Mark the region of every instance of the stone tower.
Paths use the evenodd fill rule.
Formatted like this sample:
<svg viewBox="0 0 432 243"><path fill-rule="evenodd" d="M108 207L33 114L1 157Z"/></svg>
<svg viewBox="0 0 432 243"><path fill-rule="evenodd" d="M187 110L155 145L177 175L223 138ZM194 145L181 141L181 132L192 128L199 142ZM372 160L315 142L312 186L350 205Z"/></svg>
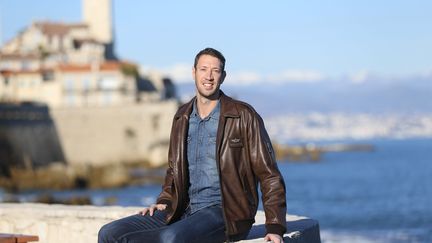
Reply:
<svg viewBox="0 0 432 243"><path fill-rule="evenodd" d="M98 41L106 45L105 55L107 59L116 59L114 53L114 42L113 29L112 6L112 0L82 0L82 8L83 20L89 27L91 33L94 38Z"/></svg>

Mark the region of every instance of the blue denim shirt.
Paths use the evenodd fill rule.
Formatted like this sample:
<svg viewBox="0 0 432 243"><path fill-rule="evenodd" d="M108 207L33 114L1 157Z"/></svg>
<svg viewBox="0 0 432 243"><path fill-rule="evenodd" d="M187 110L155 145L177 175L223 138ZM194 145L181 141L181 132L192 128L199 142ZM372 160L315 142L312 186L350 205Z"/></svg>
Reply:
<svg viewBox="0 0 432 243"><path fill-rule="evenodd" d="M216 160L216 137L218 126L220 111L220 101L209 115L209 116L203 119L199 115L197 109L196 100L193 105L193 110L190 116L187 143L187 155L189 167L189 174L190 186L188 191L190 200L190 212L193 213L203 208L216 205L221 205L221 197L219 175Z"/></svg>

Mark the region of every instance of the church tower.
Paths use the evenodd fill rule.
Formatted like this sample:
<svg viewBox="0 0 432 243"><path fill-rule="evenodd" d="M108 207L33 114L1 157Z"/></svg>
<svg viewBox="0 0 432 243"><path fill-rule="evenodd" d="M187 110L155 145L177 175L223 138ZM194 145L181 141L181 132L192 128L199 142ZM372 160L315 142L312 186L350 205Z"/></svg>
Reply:
<svg viewBox="0 0 432 243"><path fill-rule="evenodd" d="M112 0L82 0L82 5L83 21L89 26L90 32L95 39L101 43L105 44L106 48L105 54L106 58L111 59L115 59L114 50L113 22L112 13Z"/></svg>

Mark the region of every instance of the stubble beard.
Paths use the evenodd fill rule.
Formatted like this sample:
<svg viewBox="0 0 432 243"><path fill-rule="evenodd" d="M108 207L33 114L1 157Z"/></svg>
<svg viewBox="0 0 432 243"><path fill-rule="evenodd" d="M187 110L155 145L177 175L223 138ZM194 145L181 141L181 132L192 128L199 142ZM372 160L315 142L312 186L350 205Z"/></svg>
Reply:
<svg viewBox="0 0 432 243"><path fill-rule="evenodd" d="M208 101L212 100L216 100L219 98L220 94L220 84L214 84L216 87L212 90L206 90L201 83L195 82L196 88L197 98L199 98L202 100L208 100Z"/></svg>

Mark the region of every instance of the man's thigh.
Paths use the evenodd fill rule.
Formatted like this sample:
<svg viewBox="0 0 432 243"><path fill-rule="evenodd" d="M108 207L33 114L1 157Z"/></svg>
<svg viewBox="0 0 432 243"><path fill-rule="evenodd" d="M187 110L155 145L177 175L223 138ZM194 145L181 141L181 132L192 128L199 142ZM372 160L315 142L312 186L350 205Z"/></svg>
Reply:
<svg viewBox="0 0 432 243"><path fill-rule="evenodd" d="M163 229L166 225L166 220L165 222L166 214L164 211L155 211L153 216L148 215L148 214L144 216L139 214L133 215L111 222L107 224L102 227L99 233L99 242L115 242L124 240L132 242L138 238L142 240L148 237L152 237L154 239L156 232Z"/></svg>
<svg viewBox="0 0 432 243"><path fill-rule="evenodd" d="M186 216L180 220L164 228L160 233L160 242L208 242L224 242L225 238L225 226L223 218L222 209L219 207L210 207L201 210L191 215Z"/></svg>

